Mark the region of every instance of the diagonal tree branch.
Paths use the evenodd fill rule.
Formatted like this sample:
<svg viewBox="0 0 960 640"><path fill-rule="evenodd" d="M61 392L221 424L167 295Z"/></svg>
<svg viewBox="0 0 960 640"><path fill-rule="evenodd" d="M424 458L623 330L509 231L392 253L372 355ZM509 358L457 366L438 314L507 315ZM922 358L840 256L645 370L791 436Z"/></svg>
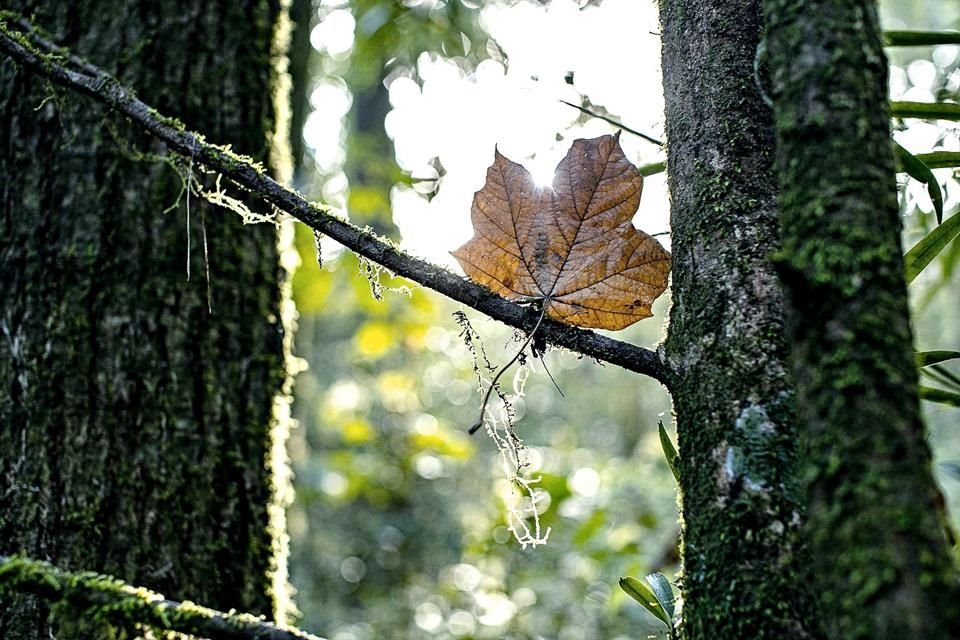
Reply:
<svg viewBox="0 0 960 640"><path fill-rule="evenodd" d="M515 328L531 331L538 320L538 311L505 300L487 289L464 279L443 268L407 254L370 231L359 228L329 213L325 207L308 201L298 193L285 188L269 177L263 167L223 146L207 143L202 135L189 131L178 120L161 115L104 71L58 47L40 35L29 22L6 12L0 15L0 50L19 64L63 86L88 96L120 113L166 144L169 149L222 174L264 201L337 241L349 249L398 275L420 284ZM544 320L538 331L547 342L655 379L666 386L669 368L657 352L558 322Z"/></svg>
<svg viewBox="0 0 960 640"><path fill-rule="evenodd" d="M142 625L166 631L173 631L216 640L322 640L316 636L294 629L283 629L249 614L226 613L199 606L192 603L167 600L160 595L145 589L132 586L114 578L89 572L79 573L67 572L45 562L18 557L0 556L0 591L9 590L32 594L53 602L62 602L82 611L90 618L102 618L113 624Z"/></svg>

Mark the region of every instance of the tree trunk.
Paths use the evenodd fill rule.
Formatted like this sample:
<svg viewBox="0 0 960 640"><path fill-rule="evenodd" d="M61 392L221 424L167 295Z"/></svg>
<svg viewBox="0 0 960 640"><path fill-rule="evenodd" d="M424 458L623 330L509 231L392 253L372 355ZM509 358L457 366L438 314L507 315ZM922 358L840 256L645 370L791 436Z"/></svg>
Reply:
<svg viewBox="0 0 960 640"><path fill-rule="evenodd" d="M817 585L832 637L848 639L960 638L960 595L938 505L938 491L931 473L931 458L919 412L915 367L904 277L893 157L889 135L886 61L874 1L846 2L767 0L767 41L780 149L778 160L783 228L782 274L790 301L790 323L799 412L809 464L806 474L810 511L809 527Z"/></svg>
<svg viewBox="0 0 960 640"><path fill-rule="evenodd" d="M782 298L769 254L777 248L779 233L772 170L774 140L771 117L754 81L753 65L761 29L760 2L661 0L661 11L673 259L672 308L665 354L674 373L670 386L674 399L679 439L683 525L683 638L792 639L822 637L807 576L807 557L800 539L803 509L797 476L793 393L787 374Z"/></svg>
<svg viewBox="0 0 960 640"><path fill-rule="evenodd" d="M238 216L181 194L181 178L159 157L164 148L84 98L64 92L6 60L0 68L0 326L0 552L53 561L64 569L104 571L175 598L272 616L272 546L283 533L267 526L274 485L267 464L272 444L272 407L285 378L275 229L269 226L245 227ZM163 113L173 114L216 141L232 141L236 150L264 160L275 115L270 92L274 27L282 9L276 0L181 2L173 0L84 0L67 3L20 1L13 7L52 33L52 39L109 70ZM29 597L0 601L0 634L5 640L87 636L60 619L48 624L45 605ZM183 158L181 173L197 169Z"/></svg>

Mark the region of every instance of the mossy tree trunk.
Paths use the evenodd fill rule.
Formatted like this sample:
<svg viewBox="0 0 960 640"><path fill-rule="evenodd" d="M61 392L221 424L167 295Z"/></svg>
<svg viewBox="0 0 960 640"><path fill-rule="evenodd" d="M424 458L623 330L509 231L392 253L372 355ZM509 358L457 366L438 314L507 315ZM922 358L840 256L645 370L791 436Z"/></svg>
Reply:
<svg viewBox="0 0 960 640"><path fill-rule="evenodd" d="M816 585L829 621L831 637L850 639L923 638L927 640L960 637L960 591L944 531L930 457L919 412L914 360L904 277L887 100L887 68L874 1L767 0L767 44L779 143L778 168L783 226L782 274L790 301L790 328L800 421L805 438L810 515L809 528L815 560Z"/></svg>
<svg viewBox="0 0 960 640"><path fill-rule="evenodd" d="M796 434L792 388L787 372L782 298L769 254L777 249L779 234L772 167L774 143L771 115L754 83L754 59L762 28L760 2L661 0L661 11L673 260L672 307L665 355L674 372L671 384L679 436L683 529L683 637L693 639L791 639L822 638L807 574L808 561L801 540L803 508L796 468Z"/></svg>
<svg viewBox="0 0 960 640"><path fill-rule="evenodd" d="M268 468L273 403L285 379L276 234L271 226L244 227L237 215L194 201L179 196L182 180L168 165L146 154L165 153L154 141L82 97L67 93L7 61L0 61L0 430L0 552L50 560L65 569L107 572L175 598L272 616L271 573L273 539L267 523L273 488ZM265 160L275 117L271 89L273 32L282 10L277 0L187 2L176 0L81 0L63 3L15 1L12 7L51 32L52 39L112 72L150 104L242 152ZM0 636L6 640L75 637L89 633L49 626L43 603L20 597L0 602Z"/></svg>

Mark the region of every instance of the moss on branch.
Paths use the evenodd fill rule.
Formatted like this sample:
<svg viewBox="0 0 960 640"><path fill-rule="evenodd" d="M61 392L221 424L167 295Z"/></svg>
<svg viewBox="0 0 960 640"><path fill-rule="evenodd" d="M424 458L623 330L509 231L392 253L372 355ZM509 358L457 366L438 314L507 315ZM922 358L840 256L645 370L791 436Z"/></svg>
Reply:
<svg viewBox="0 0 960 640"><path fill-rule="evenodd" d="M109 576L88 572L66 572L48 563L21 557L0 556L0 592L13 591L32 594L76 612L75 618L125 627L150 627L157 630L179 632L217 640L321 640L316 636L294 629L284 629L250 614L217 611L189 602L175 602L147 589L133 586Z"/></svg>

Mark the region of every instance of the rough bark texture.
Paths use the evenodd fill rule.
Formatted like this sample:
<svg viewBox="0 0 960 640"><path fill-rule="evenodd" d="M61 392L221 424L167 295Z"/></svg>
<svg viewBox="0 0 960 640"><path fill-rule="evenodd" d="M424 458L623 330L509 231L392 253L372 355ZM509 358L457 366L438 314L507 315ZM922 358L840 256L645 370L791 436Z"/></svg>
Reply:
<svg viewBox="0 0 960 640"><path fill-rule="evenodd" d="M292 167L295 175L294 181L299 187L300 183L298 179L301 168L308 162L307 153L302 134L305 122L310 110L309 98L310 78L310 59L314 50L310 42L311 21L317 16L311 0L291 0L289 14L294 26L289 47L289 71L292 78L292 91L290 97L291 117L290 130L295 133L290 136Z"/></svg>
<svg viewBox="0 0 960 640"><path fill-rule="evenodd" d="M783 230L782 275L789 295L793 361L808 470L805 474L810 506L809 530L815 558L816 583L833 638L960 638L960 595L937 504L938 495L918 407L916 377L903 268L887 103L887 69L874 1L767 0L767 45L780 148L777 164L780 183Z"/></svg>
<svg viewBox="0 0 960 640"><path fill-rule="evenodd" d="M679 438L683 523L683 637L694 639L821 638L807 576L807 558L799 538L803 512L797 476L793 395L787 374L782 299L769 254L778 247L778 228L772 167L774 142L770 110L763 104L754 79L753 65L761 30L760 2L661 0L663 66L672 221L673 303L665 355L676 376L669 382L674 399Z"/></svg>
<svg viewBox="0 0 960 640"><path fill-rule="evenodd" d="M237 216L192 200L189 219L190 253L185 200L177 204L182 181L170 167L139 153L162 153L164 148L99 107L3 60L0 68L0 274L0 552L54 561L66 569L105 571L175 598L272 615L269 579L271 542L267 513L272 483L266 467L273 399L284 379L275 232L270 226L244 227ZM273 117L269 84L272 29L280 8L277 1L85 0L71 3L14 2L13 7L51 32L53 39L111 71L162 110L255 157L264 158ZM39 601L24 597L0 602L0 638L48 638L46 613ZM212 314L208 309L203 232L208 249ZM88 634L60 628L58 639ZM193 277L185 279L188 258Z"/></svg>

